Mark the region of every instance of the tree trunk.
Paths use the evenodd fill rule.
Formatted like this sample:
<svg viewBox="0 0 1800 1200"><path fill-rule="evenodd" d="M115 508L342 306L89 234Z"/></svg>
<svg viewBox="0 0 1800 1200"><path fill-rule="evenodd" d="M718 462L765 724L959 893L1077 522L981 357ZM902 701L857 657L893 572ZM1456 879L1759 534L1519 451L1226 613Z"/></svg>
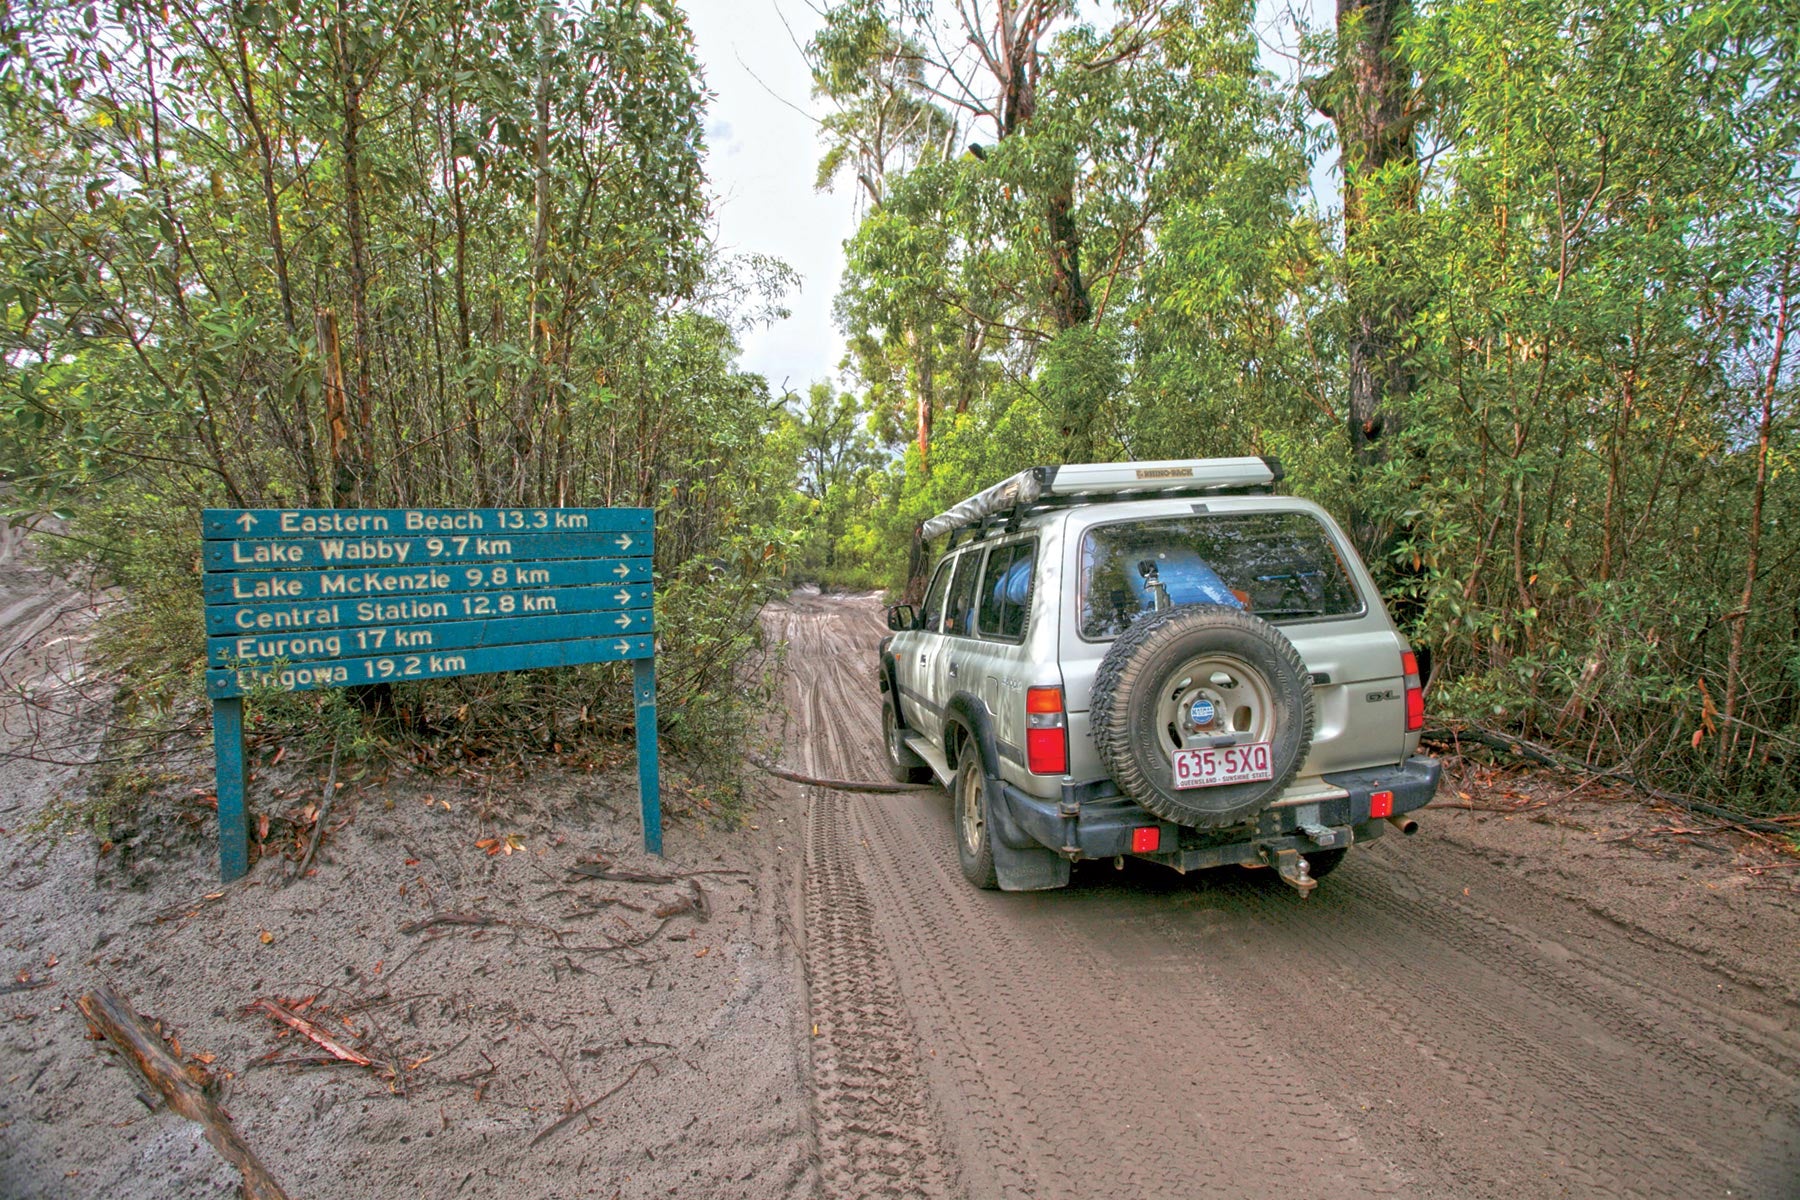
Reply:
<svg viewBox="0 0 1800 1200"><path fill-rule="evenodd" d="M1796 208L1790 238L1778 285L1776 323L1768 368L1761 389L1755 481L1749 523L1745 538L1745 576L1738 608L1732 616L1723 708L1724 727L1721 731L1719 750L1721 765L1738 742L1739 693L1743 651L1752 614L1760 566L1761 533L1764 521L1775 399L1782 380L1782 370L1790 326L1791 288L1793 258L1800 245L1800 208Z"/></svg>
<svg viewBox="0 0 1800 1200"><path fill-rule="evenodd" d="M1080 268L1080 234L1073 217L1073 187L1070 179L1050 197L1047 208L1048 252L1051 268L1051 309L1058 333L1088 324L1092 316L1091 298ZM1089 462L1095 458L1094 428L1098 414L1099 397L1084 387L1074 389L1064 397L1060 431L1063 440L1065 462Z"/></svg>
<svg viewBox="0 0 1800 1200"><path fill-rule="evenodd" d="M932 430L935 400L935 374L933 357L928 339L921 340L915 331L909 331L909 339L912 343L916 354L918 374L917 401L917 442L919 450L921 473L929 473L929 446Z"/></svg>
<svg viewBox="0 0 1800 1200"><path fill-rule="evenodd" d="M1364 470L1384 460L1383 437L1392 432L1392 412L1410 396L1414 380L1401 338L1416 309L1403 290L1391 286L1393 261L1382 219L1395 211L1416 211L1419 167L1414 135L1417 118L1410 72L1399 58L1398 33L1411 15L1411 0L1338 0L1337 21L1340 62L1332 76L1313 85L1315 107L1335 124L1342 153L1348 316L1348 435L1357 467ZM1358 538L1368 550L1374 535L1366 515L1358 513ZM1398 188L1374 189L1376 179L1397 169L1403 181Z"/></svg>
<svg viewBox="0 0 1800 1200"><path fill-rule="evenodd" d="M357 472L352 460L350 423L340 350L336 315L331 310L322 308L316 313L316 335L321 363L322 381L326 410L329 454L332 470L332 506L337 507L354 507L357 501Z"/></svg>
<svg viewBox="0 0 1800 1200"><path fill-rule="evenodd" d="M369 368L371 348L368 307L369 274L360 166L360 132L365 121L361 100L369 81L363 76L363 64L352 62L345 31L340 23L334 32L342 91L341 102L342 129L340 147L344 174L345 216L350 247L349 281L353 341L352 356L355 379L354 419L357 440L353 503L364 501L369 472L375 460L371 386Z"/></svg>
<svg viewBox="0 0 1800 1200"><path fill-rule="evenodd" d="M464 203L462 175L455 151L457 122L461 111L452 71L448 119L445 140L447 181L455 224L454 253L454 284L457 318L457 343L459 351L459 368L464 377L466 413L465 443L477 507L490 507L490 502L479 407L481 390L472 376L472 312L467 283L467 251L468 219ZM459 63L462 49L462 29L459 23L453 36L453 50Z"/></svg>
<svg viewBox="0 0 1800 1200"><path fill-rule="evenodd" d="M261 119L254 96L255 80L248 57L242 11L233 13L239 23L234 32L242 91L242 104L258 148L258 163L274 268L286 328L291 340L298 343L300 334L290 280L288 259L275 185L273 144ZM295 435L305 483L307 503L315 507L323 502L316 451L304 388L295 388Z"/></svg>
<svg viewBox="0 0 1800 1200"><path fill-rule="evenodd" d="M549 59L554 35L555 8L552 0L540 0L538 38L538 76L534 90L534 222L531 255L531 287L528 311L527 344L532 350L531 374L523 389L514 431L514 453L518 504L527 502L535 425L539 421L547 388L551 354L544 313L548 272L548 245L551 216L551 176L549 166L550 77Z"/></svg>

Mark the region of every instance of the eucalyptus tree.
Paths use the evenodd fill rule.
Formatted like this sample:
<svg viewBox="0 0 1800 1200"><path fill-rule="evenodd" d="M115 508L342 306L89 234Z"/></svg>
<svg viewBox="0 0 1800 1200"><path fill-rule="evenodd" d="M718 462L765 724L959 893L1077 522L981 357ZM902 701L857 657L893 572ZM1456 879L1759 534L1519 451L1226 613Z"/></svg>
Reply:
<svg viewBox="0 0 1800 1200"><path fill-rule="evenodd" d="M0 86L0 418L18 503L81 503L90 529L127 574L160 562L162 574L140 581L175 609L194 602L195 580L184 571L200 504L623 504L664 508L659 560L676 623L736 593L718 588L684 600L683 580L723 557L754 577L786 541L772 526L793 478L764 448L779 415L761 382L734 371L735 335L711 299L732 286L710 248L702 162L704 85L685 18L673 0L295 0L291 3L22 0L4 9Z"/></svg>
<svg viewBox="0 0 1800 1200"><path fill-rule="evenodd" d="M1408 289L1415 276L1399 269L1409 228L1406 218L1417 211L1421 175L1416 133L1427 104L1402 44L1414 15L1414 0L1337 0L1332 70L1307 82L1308 97L1336 129L1342 188L1343 269L1347 326L1345 424L1352 453L1359 466L1369 466L1383 457L1381 442L1394 410L1404 408L1415 377L1405 338L1419 298Z"/></svg>
<svg viewBox="0 0 1800 1200"><path fill-rule="evenodd" d="M1401 446L1375 496L1390 520L1411 525L1410 546L1431 581L1421 632L1462 687L1530 733L1573 740L1586 754L1639 765L1690 786L1756 790L1778 777L1790 798L1799 687L1796 573L1768 569L1797 556L1795 488L1778 483L1796 448L1790 342L1800 180L1795 33L1773 6L1589 5L1549 0L1507 6L1448 0L1423 12L1404 51L1437 103L1427 135L1446 149L1424 180L1419 217L1393 267L1426 297L1406 329L1418 378L1394 441Z"/></svg>
<svg viewBox="0 0 1800 1200"><path fill-rule="evenodd" d="M918 346L909 386L923 416L935 409L963 413L994 388L1052 410L1059 452L1069 458L1092 458L1118 437L1108 407L1129 375L1122 335L1161 222L1172 205L1210 194L1211 180L1197 171L1179 177L1170 164L1212 156L1223 145L1241 153L1264 132L1266 81L1256 69L1248 6L1128 5L1104 29L1081 22L1072 4L1037 2L993 7L884 5L861 0L827 10L826 32L812 44L823 80L830 47L852 44L874 48L871 61L907 66L908 86L953 124L960 155L922 155L898 176L889 174L880 211L868 212L852 244L840 310L867 378L894 386L894 345ZM872 27L883 36L851 36Z"/></svg>

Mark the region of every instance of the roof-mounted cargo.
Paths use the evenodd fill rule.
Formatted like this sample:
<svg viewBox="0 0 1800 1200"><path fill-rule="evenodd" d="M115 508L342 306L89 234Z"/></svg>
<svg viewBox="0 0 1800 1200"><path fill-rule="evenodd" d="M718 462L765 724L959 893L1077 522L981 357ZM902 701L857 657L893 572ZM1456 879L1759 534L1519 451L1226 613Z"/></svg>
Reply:
<svg viewBox="0 0 1800 1200"><path fill-rule="evenodd" d="M1018 516L1033 508L1199 493L1270 491L1284 476L1274 459L1246 456L1230 458L1178 460L1106 464L1074 464L1029 468L963 501L922 524L921 535L927 540L970 527Z"/></svg>

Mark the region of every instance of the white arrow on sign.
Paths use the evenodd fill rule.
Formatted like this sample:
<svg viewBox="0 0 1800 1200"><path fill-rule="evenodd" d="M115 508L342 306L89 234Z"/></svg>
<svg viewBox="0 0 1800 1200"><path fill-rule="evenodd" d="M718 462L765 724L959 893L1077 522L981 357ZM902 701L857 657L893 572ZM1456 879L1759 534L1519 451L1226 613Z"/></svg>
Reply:
<svg viewBox="0 0 1800 1200"><path fill-rule="evenodd" d="M246 512L239 516L236 521L244 531L248 532L254 528L256 523L256 518L252 513Z"/></svg>
<svg viewBox="0 0 1800 1200"><path fill-rule="evenodd" d="M616 644L621 654L625 654L629 652L631 648L631 642L622 639Z"/></svg>
<svg viewBox="0 0 1800 1200"><path fill-rule="evenodd" d="M629 575L630 569L627 564L621 562L616 568L614 573L619 578L623 579Z"/></svg>
<svg viewBox="0 0 1800 1200"><path fill-rule="evenodd" d="M627 628L632 624L632 617L627 613L620 613L616 620L617 626L622 629Z"/></svg>
<svg viewBox="0 0 1800 1200"><path fill-rule="evenodd" d="M633 543L629 535L622 534L616 543L619 549L624 550L628 550Z"/></svg>
<svg viewBox="0 0 1800 1200"><path fill-rule="evenodd" d="M621 588L616 594L616 598L622 605L628 603L631 598L631 594L628 590Z"/></svg>

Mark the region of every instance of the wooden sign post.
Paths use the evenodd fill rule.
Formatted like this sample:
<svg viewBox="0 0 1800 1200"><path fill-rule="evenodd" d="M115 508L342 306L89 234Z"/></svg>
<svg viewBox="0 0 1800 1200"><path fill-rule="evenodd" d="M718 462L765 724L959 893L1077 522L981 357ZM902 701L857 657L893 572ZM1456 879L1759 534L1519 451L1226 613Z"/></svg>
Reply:
<svg viewBox="0 0 1800 1200"><path fill-rule="evenodd" d="M244 804L243 695L262 689L294 691L631 659L644 849L661 854L661 829L656 732L651 509L206 510L203 515L205 612L208 652L207 691L213 702L222 879L230 882L248 870L248 824Z"/></svg>

